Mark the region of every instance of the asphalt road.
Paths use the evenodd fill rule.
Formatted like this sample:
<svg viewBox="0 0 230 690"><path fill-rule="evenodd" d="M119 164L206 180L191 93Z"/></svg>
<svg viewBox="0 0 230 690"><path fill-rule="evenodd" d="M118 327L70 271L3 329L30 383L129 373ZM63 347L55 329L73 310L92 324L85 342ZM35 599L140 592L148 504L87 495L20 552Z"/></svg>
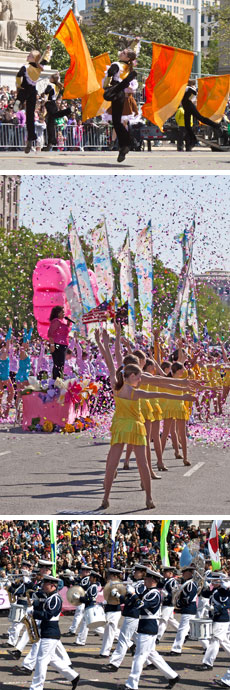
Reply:
<svg viewBox="0 0 230 690"><path fill-rule="evenodd" d="M118 684L124 684L128 677L130 670L132 659L130 654L126 655L121 667L117 673L100 672L105 660L99 658L101 638L90 632L85 647L76 647L74 637L62 638L74 668L80 673L80 682L78 687L87 690L94 688L101 690L117 690ZM202 690L207 688L218 689L213 681L222 677L229 665L229 658L225 652L220 651L215 663L214 670L210 671L201 671L199 668L202 662L203 650L199 642L188 641L184 647L182 657L175 659L167 656L172 644L175 634L174 630L165 633L163 640L156 649L182 678L175 686L178 690ZM32 676L22 676L13 674L12 670L16 663L21 664L10 659L6 649L2 646L4 642L0 639L0 689L17 690L24 688L29 688ZM167 682L163 675L157 670L144 670L141 677L139 686L140 690L166 688ZM71 688L71 685L56 672L49 668L44 688L56 690L63 686ZM68 631L72 615L66 615L60 618L61 633ZM7 617L0 618L0 628L1 634L6 632L8 627ZM23 656L29 651L29 647L23 652Z"/></svg>
<svg viewBox="0 0 230 690"><path fill-rule="evenodd" d="M106 458L109 448L109 435L105 432L104 436L94 438L86 432L80 434L51 434L22 432L22 429L2 425L0 433L0 463L1 471L0 494L1 516L16 516L21 515L34 516L66 514L82 515L86 514L129 515L151 514L153 517L203 515L230 515L229 479L230 475L230 448L223 448L214 443L206 444L199 439L195 446L193 441L189 441L189 457L193 467L184 467L182 461L174 459L174 453L169 442L165 453L164 460L170 471L161 473L161 481L152 481L153 498L156 508L148 512L145 507L145 494L141 491L139 475L134 457L131 461L129 471L124 471L122 459L111 493L110 506L106 511L99 509L103 495L103 482ZM155 455L152 451L152 464L155 465ZM225 428L228 423L225 418Z"/></svg>
<svg viewBox="0 0 230 690"><path fill-rule="evenodd" d="M128 172L139 170L160 170L166 172L173 170L185 170L191 172L199 170L205 170L208 172L214 171L229 170L230 166L230 152L212 152L209 148L197 147L191 152L177 152L175 145L168 143L160 147L156 147L150 152L146 151L142 152L130 152L123 163L117 164L117 152L101 151L96 151L74 152L69 151L63 152L51 152L31 153L27 155L20 151L10 152L0 152L0 167L5 171L32 171L42 172L46 170L54 171L58 170L80 170L81 172L98 170L114 172L118 170Z"/></svg>

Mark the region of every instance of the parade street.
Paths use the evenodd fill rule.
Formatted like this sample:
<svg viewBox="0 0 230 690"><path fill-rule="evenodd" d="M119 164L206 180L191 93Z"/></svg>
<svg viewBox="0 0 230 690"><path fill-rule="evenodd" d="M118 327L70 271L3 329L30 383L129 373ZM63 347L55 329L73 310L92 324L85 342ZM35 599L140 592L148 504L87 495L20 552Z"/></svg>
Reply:
<svg viewBox="0 0 230 690"><path fill-rule="evenodd" d="M169 143L165 143L159 147L153 147L151 152L145 151L138 152L134 151L130 151L123 163L117 163L118 151L102 151L98 150L84 151L59 151L30 153L28 156L22 151L0 152L0 163L2 168L6 171L41 171L46 170L55 171L58 167L59 173L68 169L73 170L85 171L90 170L106 170L112 172L119 170L130 172L137 170L143 170L147 171L160 170L164 171L175 170L184 170L192 172L199 170L205 170L208 172L214 170L225 170L229 171L230 165L230 151L224 152L214 152L209 148L197 147L190 152L177 152L175 145Z"/></svg>
<svg viewBox="0 0 230 690"><path fill-rule="evenodd" d="M102 672L101 668L109 660L99 658L100 648L102 638L89 631L86 646L80 647L75 646L75 637L62 638L75 670L80 673L80 681L78 688L86 690L96 689L101 690L116 690L119 684L124 684L128 677L132 661L131 655L127 654L118 672ZM208 688L214 690L218 688L213 681L222 677L229 665L229 659L226 653L222 650L218 654L213 670L209 671L200 670L203 654L203 650L199 642L187 641L183 649L182 656L177 659L168 656L175 636L175 631L171 631L165 633L163 640L157 648L157 650L175 671L182 677L175 687L179 690L202 690ZM23 652L22 659L18 662L13 661L8 654L6 649L1 645L0 656L0 664L1 678L0 687L9 690L17 690L30 687L32 676L13 675L12 670L16 663L20 666L25 655L29 651L29 647ZM153 690L167 687L167 680L158 669L148 670L144 669L139 684L139 690ZM71 684L53 669L49 667L44 688L58 690L63 686L71 688ZM67 631L72 620L72 614L61 616L60 625L62 634ZM6 616L0 618L0 633L6 633L9 623Z"/></svg>
<svg viewBox="0 0 230 690"><path fill-rule="evenodd" d="M1 481L0 492L1 510L2 514L23 515L70 514L78 515L87 514L149 514L145 506L145 495L140 486L140 480L135 460L132 455L129 472L123 470L124 453L113 485L110 500L110 507L105 511L99 510L103 495L103 483L106 459L109 448L109 434L100 437L92 432L85 432L81 434L45 433L35 433L23 432L21 428L2 424L0 436ZM151 511L154 516L165 514L183 516L198 514L229 514L229 471L230 449L221 447L216 442L205 443L198 432L196 443L192 440L188 440L188 457L192 463L192 467L185 467L182 460L176 459L169 439L164 456L164 461L169 471L160 473L161 481L152 480L152 493L156 509ZM209 436L215 423L214 432L216 436L221 430L221 419L219 419L219 431L215 421L210 422ZM156 468L155 454L152 450L152 464ZM228 424L225 417L224 428Z"/></svg>

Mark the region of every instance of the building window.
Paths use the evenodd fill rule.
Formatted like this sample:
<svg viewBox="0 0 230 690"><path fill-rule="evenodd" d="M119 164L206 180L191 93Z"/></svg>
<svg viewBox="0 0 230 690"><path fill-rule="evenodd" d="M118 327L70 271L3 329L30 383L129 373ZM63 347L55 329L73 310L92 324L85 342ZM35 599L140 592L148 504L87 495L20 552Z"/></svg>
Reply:
<svg viewBox="0 0 230 690"><path fill-rule="evenodd" d="M208 27L208 36L211 36L211 31L212 33L211 27Z"/></svg>
<svg viewBox="0 0 230 690"><path fill-rule="evenodd" d="M204 41L201 41L201 47L204 47Z"/></svg>
<svg viewBox="0 0 230 690"><path fill-rule="evenodd" d="M191 25L191 15L187 15L187 24L190 25Z"/></svg>
<svg viewBox="0 0 230 690"><path fill-rule="evenodd" d="M204 36L204 28L201 28L201 36Z"/></svg>
<svg viewBox="0 0 230 690"><path fill-rule="evenodd" d="M201 14L201 23L204 23L205 19L205 15L203 14Z"/></svg>

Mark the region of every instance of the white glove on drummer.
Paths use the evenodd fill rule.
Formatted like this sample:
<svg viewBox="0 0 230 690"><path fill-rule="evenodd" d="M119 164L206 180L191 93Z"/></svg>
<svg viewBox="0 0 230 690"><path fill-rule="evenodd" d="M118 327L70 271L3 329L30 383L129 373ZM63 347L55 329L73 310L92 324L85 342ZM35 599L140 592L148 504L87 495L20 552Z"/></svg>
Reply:
<svg viewBox="0 0 230 690"><path fill-rule="evenodd" d="M26 614L32 614L34 611L33 605L29 606L26 608Z"/></svg>
<svg viewBox="0 0 230 690"><path fill-rule="evenodd" d="M127 593L128 594L132 595L135 594L135 590L133 586L128 584L126 589Z"/></svg>
<svg viewBox="0 0 230 690"><path fill-rule="evenodd" d="M114 589L111 589L111 594L112 596L117 598L118 600L120 597L120 595L117 589L116 588L112 588Z"/></svg>

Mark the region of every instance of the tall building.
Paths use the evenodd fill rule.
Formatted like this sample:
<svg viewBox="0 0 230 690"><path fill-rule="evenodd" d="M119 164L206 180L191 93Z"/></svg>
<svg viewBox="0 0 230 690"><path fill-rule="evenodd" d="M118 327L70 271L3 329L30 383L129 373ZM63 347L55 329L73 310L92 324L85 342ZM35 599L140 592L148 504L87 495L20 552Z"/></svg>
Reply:
<svg viewBox="0 0 230 690"><path fill-rule="evenodd" d="M20 193L20 175L11 176L7 175L2 175L0 178L0 226L8 230L18 229L19 219Z"/></svg>
<svg viewBox="0 0 230 690"><path fill-rule="evenodd" d="M226 25L225 34L223 38L220 42L220 47L219 68L219 74L229 74L230 70L230 32L229 19L226 19ZM221 10L226 11L229 7L229 0L220 0L220 6Z"/></svg>
<svg viewBox="0 0 230 690"><path fill-rule="evenodd" d="M198 286L204 284L213 289L220 298L224 302L230 305L230 271L227 271L214 269L206 272L196 277L196 281Z"/></svg>
<svg viewBox="0 0 230 690"><path fill-rule="evenodd" d="M214 12L214 8L219 7L219 0L210 0L207 2L206 0L202 0L201 21L201 46L203 53L207 52L212 35L215 24L215 17L214 13L212 14L211 10L212 6ZM183 13L183 22L195 29L195 16L196 10L194 7L194 1L189 8L184 8Z"/></svg>

